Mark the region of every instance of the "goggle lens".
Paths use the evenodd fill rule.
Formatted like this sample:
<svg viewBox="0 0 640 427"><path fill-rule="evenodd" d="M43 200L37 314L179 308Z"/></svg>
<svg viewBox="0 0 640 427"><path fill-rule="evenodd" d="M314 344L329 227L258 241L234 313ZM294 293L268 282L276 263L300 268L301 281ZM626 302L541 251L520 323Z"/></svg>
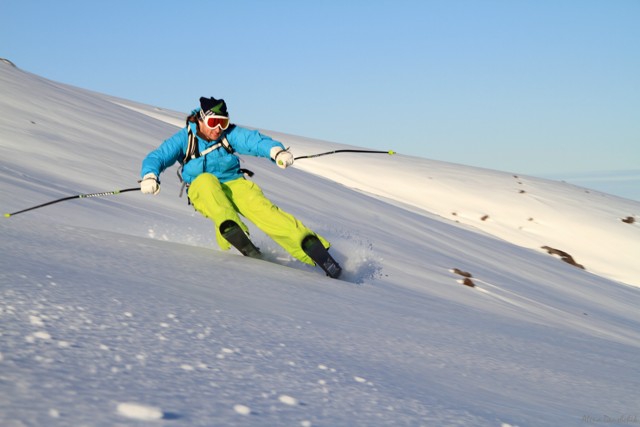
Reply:
<svg viewBox="0 0 640 427"><path fill-rule="evenodd" d="M222 129L225 130L228 128L229 124L229 118L223 117L205 117L205 123L208 127L213 129L214 128L218 126Z"/></svg>

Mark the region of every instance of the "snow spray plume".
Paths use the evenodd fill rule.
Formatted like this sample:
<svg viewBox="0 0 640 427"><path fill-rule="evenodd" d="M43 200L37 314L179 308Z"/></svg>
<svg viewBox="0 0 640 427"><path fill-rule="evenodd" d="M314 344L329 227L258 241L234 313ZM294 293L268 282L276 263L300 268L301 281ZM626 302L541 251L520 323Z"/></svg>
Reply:
<svg viewBox="0 0 640 427"><path fill-rule="evenodd" d="M139 186L134 188L130 188L124 189L105 192L85 194L80 194L66 197L35 206L15 212L11 213L5 213L4 217L8 218L15 215L50 205L60 202L74 199L78 199L96 197L102 197L104 196L121 194L121 193L133 191L138 191L140 190Z"/></svg>
<svg viewBox="0 0 640 427"><path fill-rule="evenodd" d="M360 150L344 149L340 149L342 150L336 150L317 154L295 157L294 160L312 158L338 153L343 153L347 152L352 153L364 153L383 154L387 154L392 155L397 153L392 150L383 151L367 150Z"/></svg>

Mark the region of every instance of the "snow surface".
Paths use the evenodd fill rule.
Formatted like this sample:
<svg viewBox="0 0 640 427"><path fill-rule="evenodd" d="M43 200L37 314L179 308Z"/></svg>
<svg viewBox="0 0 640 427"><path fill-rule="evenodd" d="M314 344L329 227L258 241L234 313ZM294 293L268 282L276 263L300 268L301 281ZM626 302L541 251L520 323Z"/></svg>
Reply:
<svg viewBox="0 0 640 427"><path fill-rule="evenodd" d="M173 168L162 175L162 192L154 198L137 192L64 202L0 220L0 426L101 426L152 425L175 426L576 426L599 423L630 425L640 423L640 288L640 203L564 183L395 154L335 154L298 161L284 172L263 159L242 158L267 196L333 242L332 252L345 268L343 280L333 280L294 260L257 229L250 228L267 261L250 259L217 249L211 224L178 197L179 185ZM52 82L0 61L0 210L10 213L65 196L136 187L140 163L145 154L181 127L185 115ZM264 130L287 145L298 156L351 147ZM542 246L565 252L583 269L562 261Z"/></svg>

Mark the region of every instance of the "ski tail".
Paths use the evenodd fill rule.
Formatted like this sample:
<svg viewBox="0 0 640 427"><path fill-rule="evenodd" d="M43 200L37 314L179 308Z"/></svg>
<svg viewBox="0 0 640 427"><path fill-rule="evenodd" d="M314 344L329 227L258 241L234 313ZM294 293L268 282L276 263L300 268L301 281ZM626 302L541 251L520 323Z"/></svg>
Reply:
<svg viewBox="0 0 640 427"><path fill-rule="evenodd" d="M255 258L259 258L261 254L259 250L251 241L247 235L237 223L228 219L220 225L220 231L223 237L243 255Z"/></svg>
<svg viewBox="0 0 640 427"><path fill-rule="evenodd" d="M342 269L333 257L329 253L320 240L315 235L309 235L303 240L302 245L303 250L318 266L322 268L329 277L337 279L342 274Z"/></svg>

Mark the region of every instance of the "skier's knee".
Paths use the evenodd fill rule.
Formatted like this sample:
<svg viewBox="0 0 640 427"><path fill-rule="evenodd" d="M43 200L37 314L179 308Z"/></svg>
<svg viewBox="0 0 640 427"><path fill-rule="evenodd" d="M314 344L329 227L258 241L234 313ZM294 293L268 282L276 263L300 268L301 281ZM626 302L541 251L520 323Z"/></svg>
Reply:
<svg viewBox="0 0 640 427"><path fill-rule="evenodd" d="M196 177L190 186L190 192L194 186L197 188L201 186L220 185L220 182L216 176L210 173L203 173Z"/></svg>

